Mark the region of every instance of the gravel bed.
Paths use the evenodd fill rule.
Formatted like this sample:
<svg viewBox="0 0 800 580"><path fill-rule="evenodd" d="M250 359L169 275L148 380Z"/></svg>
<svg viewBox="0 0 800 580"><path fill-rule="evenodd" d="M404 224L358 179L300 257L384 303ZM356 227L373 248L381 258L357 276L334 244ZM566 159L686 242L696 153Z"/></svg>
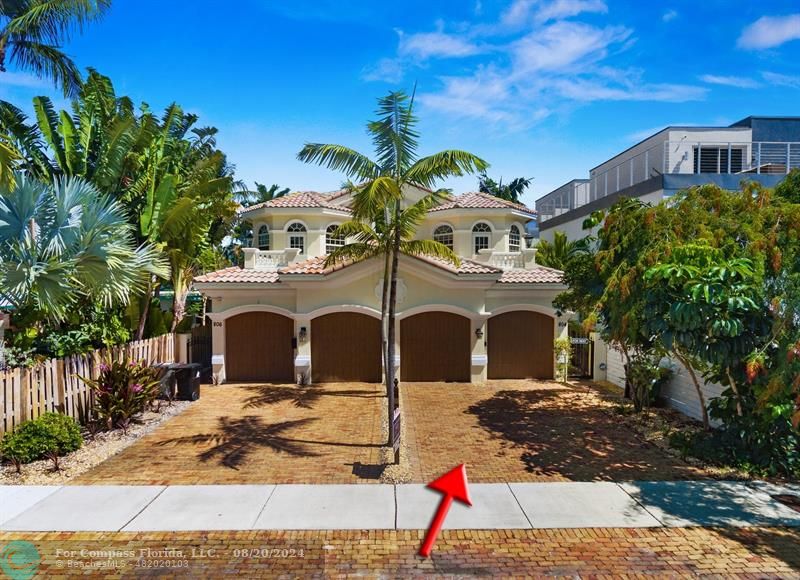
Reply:
<svg viewBox="0 0 800 580"><path fill-rule="evenodd" d="M0 485L61 485L80 475L131 445L165 421L181 413L191 405L191 401L175 401L170 405L162 402L159 412L148 411L144 413L128 428L126 433L118 429L113 431L97 433L93 438L84 431L84 443L80 449L65 456L59 458L60 471L54 471L50 460L39 460L22 466L22 474L17 474L14 465L4 462L0 468Z"/></svg>

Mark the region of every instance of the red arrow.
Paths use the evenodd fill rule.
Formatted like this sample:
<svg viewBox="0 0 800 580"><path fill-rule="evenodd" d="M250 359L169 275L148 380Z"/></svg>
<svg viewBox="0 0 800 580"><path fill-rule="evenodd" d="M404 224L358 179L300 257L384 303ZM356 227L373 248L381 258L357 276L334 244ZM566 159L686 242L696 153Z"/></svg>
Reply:
<svg viewBox="0 0 800 580"><path fill-rule="evenodd" d="M421 556L426 557L430 555L433 545L440 531L445 518L454 499L471 506L472 504L469 494L465 465L461 464L426 486L444 494L431 523L419 552Z"/></svg>

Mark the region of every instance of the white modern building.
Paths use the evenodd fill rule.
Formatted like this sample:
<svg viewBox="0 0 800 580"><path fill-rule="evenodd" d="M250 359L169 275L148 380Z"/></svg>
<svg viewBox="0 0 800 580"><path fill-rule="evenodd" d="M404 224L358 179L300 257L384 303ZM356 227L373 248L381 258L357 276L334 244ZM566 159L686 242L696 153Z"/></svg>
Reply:
<svg viewBox="0 0 800 580"><path fill-rule="evenodd" d="M800 168L800 117L760 117L752 116L726 127L689 127L669 126L645 139L590 170L588 179L574 179L537 200L536 205L541 240L552 240L555 231L564 231L570 239L584 237L583 222L594 211L611 207L620 197L633 197L655 203L688 187L713 183L725 188L738 189L742 180L755 180L770 188L780 182L791 169Z"/></svg>

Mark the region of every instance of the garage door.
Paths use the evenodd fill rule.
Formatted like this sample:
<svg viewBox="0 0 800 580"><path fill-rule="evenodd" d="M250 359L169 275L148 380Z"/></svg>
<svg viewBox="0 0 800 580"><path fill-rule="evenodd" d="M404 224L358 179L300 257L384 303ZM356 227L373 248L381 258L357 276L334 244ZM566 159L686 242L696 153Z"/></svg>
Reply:
<svg viewBox="0 0 800 580"><path fill-rule="evenodd" d="M228 381L294 382L294 368L292 340L293 336L293 322L290 318L277 314L262 312L252 312L233 316L225 321L226 350L225 359L226 377Z"/></svg>
<svg viewBox="0 0 800 580"><path fill-rule="evenodd" d="M514 311L495 316L489 319L487 340L488 344L488 379L517 379L522 378L553 379L554 358L553 343L554 338L553 319L543 314L527 311Z"/></svg>
<svg viewBox="0 0 800 580"><path fill-rule="evenodd" d="M380 382L382 377L381 348L381 324L379 319L359 313L335 313L318 317L311 321L311 338L312 378L313 382Z"/></svg>
<svg viewBox="0 0 800 580"><path fill-rule="evenodd" d="M446 381L469 382L471 378L470 374L471 354L471 324L468 318L454 314L443 312L429 312L416 315L402 320L400 329L401 349L401 378L405 381Z"/></svg>

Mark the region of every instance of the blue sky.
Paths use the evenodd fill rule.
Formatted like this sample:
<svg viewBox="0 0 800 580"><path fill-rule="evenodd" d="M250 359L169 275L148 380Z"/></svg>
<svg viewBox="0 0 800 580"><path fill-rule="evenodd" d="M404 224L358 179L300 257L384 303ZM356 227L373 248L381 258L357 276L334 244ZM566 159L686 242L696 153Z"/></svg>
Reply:
<svg viewBox="0 0 800 580"><path fill-rule="evenodd" d="M627 1L603 0L407 1L400 4L347 0L237 1L225 12L220 2L195 1L117 0L108 16L65 47L81 67L93 67L112 78L118 92L161 109L173 100L201 116L201 123L219 127L220 142L242 179L300 189L331 190L341 184L342 176L297 162L294 156L306 141L337 142L371 152L363 124L372 117L376 98L393 89L410 90L416 81L423 154L451 147L467 149L490 161L492 177L534 177L527 203L574 177L586 177L590 168L667 124L727 124L749 115L800 115L800 5L795 1L677 0ZM31 96L52 93L46 84L13 70L0 76L0 97L28 108ZM476 178L464 177L444 184L460 192L476 188Z"/></svg>

